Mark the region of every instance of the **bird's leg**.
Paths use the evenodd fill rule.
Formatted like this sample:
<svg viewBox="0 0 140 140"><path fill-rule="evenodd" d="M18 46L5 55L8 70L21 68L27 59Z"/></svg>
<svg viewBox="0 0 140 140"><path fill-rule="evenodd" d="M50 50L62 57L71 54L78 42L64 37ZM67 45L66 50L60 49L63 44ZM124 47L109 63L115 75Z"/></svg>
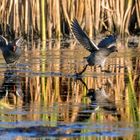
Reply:
<svg viewBox="0 0 140 140"><path fill-rule="evenodd" d="M86 90L87 92L88 90L88 88L86 83L80 78L78 80L85 86Z"/></svg>
<svg viewBox="0 0 140 140"><path fill-rule="evenodd" d="M89 64L86 64L83 69L83 70L78 73L75 74L80 75L86 70L86 69L88 65Z"/></svg>

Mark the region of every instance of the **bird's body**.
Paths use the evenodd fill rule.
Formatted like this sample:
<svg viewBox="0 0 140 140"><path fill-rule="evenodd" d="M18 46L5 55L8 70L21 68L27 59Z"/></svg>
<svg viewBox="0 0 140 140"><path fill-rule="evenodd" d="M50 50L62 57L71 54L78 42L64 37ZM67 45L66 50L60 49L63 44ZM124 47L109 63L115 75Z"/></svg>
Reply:
<svg viewBox="0 0 140 140"><path fill-rule="evenodd" d="M14 40L10 43L2 36L0 36L0 48L2 51L3 56L7 64L15 63L19 58L20 57L22 52L20 47L19 47L23 41L23 38L19 38Z"/></svg>
<svg viewBox="0 0 140 140"><path fill-rule="evenodd" d="M87 63L88 61L89 66L97 65L104 66L105 61L107 56L110 55L107 53L109 52L104 49L103 49L99 51L97 51L94 53L90 53L90 54L87 58L86 56ZM102 52L104 52L104 56L103 53Z"/></svg>
<svg viewBox="0 0 140 140"><path fill-rule="evenodd" d="M9 49L9 46L7 46L3 49L2 50L3 56L7 64L13 63L18 60L21 55L21 49L17 48L15 53L14 51L13 53L13 51Z"/></svg>
<svg viewBox="0 0 140 140"><path fill-rule="evenodd" d="M117 51L117 49L115 45L114 45L116 42L116 37L114 35L110 35L100 41L98 45L97 45L93 42L92 42L84 31L83 31L78 22L76 19L74 19L71 26L73 27L71 28L74 34L77 39L84 47L86 49L90 52L90 55L86 57L86 59L88 63L86 66L79 74L81 74L85 71L87 66L90 65L88 66L93 66L97 65L101 67L102 68L103 68L106 60L109 55L113 52Z"/></svg>

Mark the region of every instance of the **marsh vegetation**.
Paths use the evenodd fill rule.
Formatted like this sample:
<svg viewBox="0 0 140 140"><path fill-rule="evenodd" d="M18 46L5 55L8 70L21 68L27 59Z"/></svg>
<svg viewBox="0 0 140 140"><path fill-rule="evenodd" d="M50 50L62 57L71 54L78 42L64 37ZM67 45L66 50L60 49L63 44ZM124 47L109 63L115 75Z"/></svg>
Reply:
<svg viewBox="0 0 140 140"><path fill-rule="evenodd" d="M12 40L19 36L23 36L25 41L22 45L22 55L15 67L7 67L7 66L1 53L0 58L0 138L4 139L32 139L49 139L99 139L126 139L131 140L136 139L140 139L140 66L140 43L139 39L140 29L140 0L0 0L0 34L7 38L8 40ZM79 78L74 74L81 71L86 62L83 58L89 54L71 35L71 22L75 17L82 27L93 40L97 44L104 37L109 34L117 34L117 44L118 53L111 54L107 60L105 65L105 69L110 71L110 73L102 72L99 66L88 67L84 73Z"/></svg>
<svg viewBox="0 0 140 140"><path fill-rule="evenodd" d="M27 0L23 1L17 0L4 0L6 1L1 0L0 3L1 6L0 11L0 21L2 30L6 31L6 25L10 25L14 31L17 36L22 34L27 37L36 38L41 37L43 41L47 38L53 38L68 37L70 34L70 25L73 18L77 18L80 24L91 37L94 36L101 34L99 33L104 33L108 32L120 34L123 36L128 35L139 34L140 30L140 1L138 0L98 0L100 1L94 0L51 0L47 1L43 0Z"/></svg>

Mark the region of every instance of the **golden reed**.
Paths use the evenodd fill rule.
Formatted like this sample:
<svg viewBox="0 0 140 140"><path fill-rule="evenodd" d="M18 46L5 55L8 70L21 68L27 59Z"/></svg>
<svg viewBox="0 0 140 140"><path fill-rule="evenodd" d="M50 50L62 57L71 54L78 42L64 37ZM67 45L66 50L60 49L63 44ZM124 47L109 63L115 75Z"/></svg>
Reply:
<svg viewBox="0 0 140 140"><path fill-rule="evenodd" d="M69 33L71 20L76 17L82 26L87 32L91 36L97 35L100 33L104 33L104 31L116 32L122 35L127 35L131 34L131 32L135 31L135 27L139 29L140 25L140 1L138 0L80 0L41 0L43 1L37 0L27 0L23 1L17 0L0 0L0 24L4 23L4 25L9 24L14 30L17 35L25 33L24 34L32 36L39 35L43 40L47 38L58 38Z"/></svg>

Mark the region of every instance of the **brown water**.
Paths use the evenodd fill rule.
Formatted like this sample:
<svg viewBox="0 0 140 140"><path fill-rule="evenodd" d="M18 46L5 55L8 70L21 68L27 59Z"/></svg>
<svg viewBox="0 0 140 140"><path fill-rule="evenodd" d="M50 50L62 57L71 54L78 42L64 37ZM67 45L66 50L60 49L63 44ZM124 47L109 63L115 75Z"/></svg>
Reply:
<svg viewBox="0 0 140 140"><path fill-rule="evenodd" d="M87 56L89 53L75 42L73 41L54 41L26 43L23 47L23 54L15 68L7 68L2 56L0 56L0 90L1 94L0 107L0 138L3 139L56 139L132 139L140 139L140 46L137 38L137 47L128 48L128 40L118 41L117 45L119 52L111 55L107 60L105 68L111 72L109 73L102 73L100 68L88 67L85 73L80 77L76 77L75 73L81 70L86 63L83 57ZM136 41L133 38L132 41Z"/></svg>

